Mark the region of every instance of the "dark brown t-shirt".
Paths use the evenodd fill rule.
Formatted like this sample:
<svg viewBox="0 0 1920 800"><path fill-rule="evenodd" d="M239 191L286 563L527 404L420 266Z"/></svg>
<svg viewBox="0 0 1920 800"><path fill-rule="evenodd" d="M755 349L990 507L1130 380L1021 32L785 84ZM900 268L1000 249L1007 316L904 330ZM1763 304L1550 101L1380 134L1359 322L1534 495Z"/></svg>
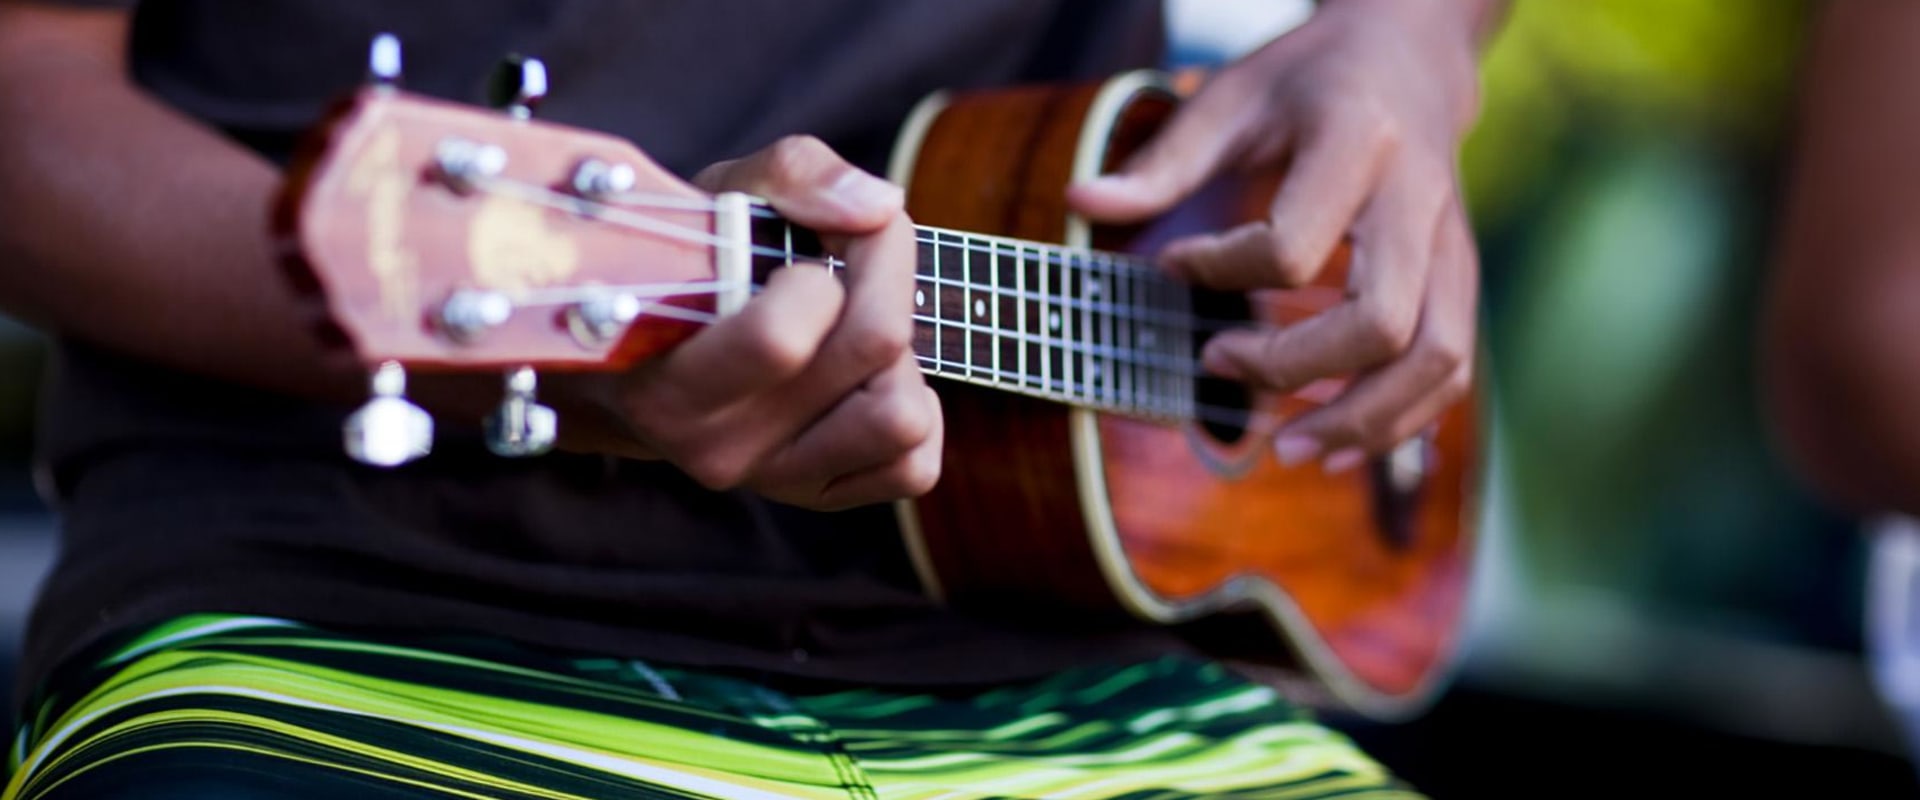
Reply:
<svg viewBox="0 0 1920 800"><path fill-rule="evenodd" d="M932 605L919 590L886 508L830 515L801 512L742 493L708 493L669 466L566 454L511 463L488 455L450 419L434 456L396 471L365 469L340 457L338 429L344 412L149 366L76 341L60 341L42 429L65 529L64 552L32 620L24 685L34 685L65 656L106 633L184 613L221 611L284 616L328 624L489 633L553 647L793 677L899 684L971 683L1031 676L1083 659L1127 657L1175 645L1151 633L970 618ZM482 102L488 73L507 52L545 59L553 85L540 116L626 136L682 176L795 132L819 135L855 162L879 172L902 117L931 90L1101 75L1158 61L1162 36L1157 1L1131 0L147 0L137 7L131 61L138 82L167 103L278 161L330 100L362 79L367 42L380 30L402 36L408 89L467 102ZM135 6L134 0L65 0L77 4Z"/></svg>

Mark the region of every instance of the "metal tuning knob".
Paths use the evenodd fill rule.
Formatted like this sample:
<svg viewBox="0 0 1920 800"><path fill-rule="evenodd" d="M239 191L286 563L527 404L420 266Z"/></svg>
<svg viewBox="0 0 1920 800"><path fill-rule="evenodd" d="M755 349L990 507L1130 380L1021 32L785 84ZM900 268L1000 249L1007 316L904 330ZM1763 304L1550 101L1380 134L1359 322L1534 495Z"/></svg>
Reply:
<svg viewBox="0 0 1920 800"><path fill-rule="evenodd" d="M398 466L422 457L430 452L433 438L433 419L425 410L405 399L406 373L398 363L387 362L380 365L371 377L372 398L349 417L343 428L344 447L350 456L361 463L384 467Z"/></svg>
<svg viewBox="0 0 1920 800"><path fill-rule="evenodd" d="M557 415L554 410L536 402L537 375L531 367L520 367L509 373L506 379L506 396L499 407L485 421L485 438L488 448L496 455L513 458L538 456L551 450L557 438Z"/></svg>
<svg viewBox="0 0 1920 800"><path fill-rule="evenodd" d="M506 324L514 313L514 303L506 294L497 291L462 288L453 292L440 307L436 316L437 327L442 335L457 344L471 344L485 333Z"/></svg>
<svg viewBox="0 0 1920 800"><path fill-rule="evenodd" d="M637 181L637 174L632 166L625 164L616 164L597 159L586 159L577 166L570 182L575 193L584 198L599 200L631 192Z"/></svg>
<svg viewBox="0 0 1920 800"><path fill-rule="evenodd" d="M397 86L401 79L403 65L401 44L399 39L391 33L380 33L372 40L369 52L368 71L368 81L381 86Z"/></svg>
<svg viewBox="0 0 1920 800"><path fill-rule="evenodd" d="M634 295L613 291L596 291L580 302L568 308L564 314L568 329L578 344L585 348L592 349L603 346L625 333L629 325L640 316L643 310L642 301Z"/></svg>
<svg viewBox="0 0 1920 800"><path fill-rule="evenodd" d="M531 117L536 106L548 93L548 76L544 63L538 59L515 54L507 57L495 71L490 84L489 96L494 106L503 108L516 119L527 119Z"/></svg>

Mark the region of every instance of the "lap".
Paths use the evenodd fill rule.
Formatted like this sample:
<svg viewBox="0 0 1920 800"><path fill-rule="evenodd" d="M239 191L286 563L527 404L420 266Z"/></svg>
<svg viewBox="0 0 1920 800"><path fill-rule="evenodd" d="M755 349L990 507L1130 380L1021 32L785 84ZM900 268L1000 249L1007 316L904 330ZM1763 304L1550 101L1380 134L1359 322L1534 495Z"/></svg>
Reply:
<svg viewBox="0 0 1920 800"><path fill-rule="evenodd" d="M13 773L0 800L66 800L70 798L413 798L789 797L826 798L1209 796L1403 796L1391 777L1341 736L1314 723L1272 692L1211 663L1176 658L1073 670L1045 680L954 696L869 690L795 695L739 678L625 660L557 657L494 642L398 643L345 635L278 620L198 616L158 627L85 665L92 670L31 707L12 753Z"/></svg>

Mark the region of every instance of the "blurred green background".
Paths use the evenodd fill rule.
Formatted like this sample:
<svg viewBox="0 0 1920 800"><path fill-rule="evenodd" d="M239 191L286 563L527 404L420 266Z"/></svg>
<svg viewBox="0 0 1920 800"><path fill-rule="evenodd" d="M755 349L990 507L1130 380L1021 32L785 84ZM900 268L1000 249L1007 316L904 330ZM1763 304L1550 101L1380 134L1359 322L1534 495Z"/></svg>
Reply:
<svg viewBox="0 0 1920 800"><path fill-rule="evenodd" d="M1795 781L1834 780L1853 797L1920 796L1895 728L1875 695L1862 657L1860 592L1865 546L1854 521L1822 510L1786 473L1762 428L1755 388L1755 309L1766 270L1783 161L1788 152L1795 72L1811 6L1799 0L1520 0L1485 62L1485 115L1463 156L1464 181L1482 243L1494 468L1468 657L1455 688L1423 719L1381 727L1334 718L1434 797L1603 796L1699 792L1774 795ZM47 515L32 501L27 463L34 380L43 366L35 338L0 321L0 651L17 635L21 602L49 553ZM1216 60L1252 34L1297 19L1303 9L1265 0L1176 0L1174 8L1194 17L1176 51L1183 64Z"/></svg>
<svg viewBox="0 0 1920 800"><path fill-rule="evenodd" d="M1661 659L1646 646L1768 645L1811 653L1857 650L1860 541L1849 522L1824 513L1797 488L1768 445L1754 383L1756 309L1766 270L1781 169L1789 141L1795 70L1810 8L1788 1L1672 0L1520 1L1485 64L1486 115L1463 155L1464 177L1484 250L1486 323L1502 473L1498 553L1506 582L1495 586L1483 648L1522 674L1537 668L1604 685L1646 676L1681 681ZM1739 677L1699 676L1724 685Z"/></svg>
<svg viewBox="0 0 1920 800"><path fill-rule="evenodd" d="M1517 0L1483 64L1484 116L1465 148L1461 170L1483 253L1483 303L1494 461L1469 649L1455 688L1426 717L1409 725L1377 726L1340 719L1390 764L1439 797L1640 795L1644 793L1778 796L1796 782L1835 779L1853 797L1920 797L1898 730L1871 684L1862 642L1862 581L1868 546L1856 522L1824 509L1796 484L1768 440L1756 391L1756 320L1792 132L1797 70L1814 5L1800 0ZM1222 43L1182 54L1201 64L1232 48Z"/></svg>

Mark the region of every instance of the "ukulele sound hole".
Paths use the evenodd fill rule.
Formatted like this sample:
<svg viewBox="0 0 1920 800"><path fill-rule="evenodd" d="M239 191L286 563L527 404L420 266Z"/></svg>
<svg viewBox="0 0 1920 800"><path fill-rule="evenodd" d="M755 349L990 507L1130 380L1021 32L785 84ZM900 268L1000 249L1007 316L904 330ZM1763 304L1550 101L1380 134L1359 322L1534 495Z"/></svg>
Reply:
<svg viewBox="0 0 1920 800"><path fill-rule="evenodd" d="M1246 437L1252 410L1252 396L1243 383L1202 375L1196 376L1195 387L1200 425L1209 437L1223 444L1234 445ZM1219 330L1246 323L1252 316L1251 307L1243 293L1210 291L1194 289L1192 297L1194 312L1199 321L1200 335L1195 336L1193 357L1196 366L1207 341Z"/></svg>

